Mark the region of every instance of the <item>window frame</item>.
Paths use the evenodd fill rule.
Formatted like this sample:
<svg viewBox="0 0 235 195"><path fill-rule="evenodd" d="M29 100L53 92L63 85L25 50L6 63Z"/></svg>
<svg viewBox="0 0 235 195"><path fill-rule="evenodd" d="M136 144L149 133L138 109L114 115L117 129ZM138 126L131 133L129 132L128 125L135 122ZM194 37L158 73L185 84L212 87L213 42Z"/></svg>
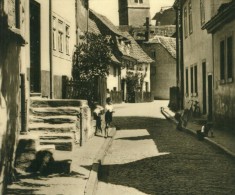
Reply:
<svg viewBox="0 0 235 195"><path fill-rule="evenodd" d="M66 55L70 55L70 27L67 23L65 26L65 49Z"/></svg>
<svg viewBox="0 0 235 195"><path fill-rule="evenodd" d="M189 25L188 26L189 30L189 34L192 34L193 32L193 15L192 11L193 13L192 6L192 1L190 0L188 3L188 19Z"/></svg>
<svg viewBox="0 0 235 195"><path fill-rule="evenodd" d="M201 21L201 25L204 25L205 23L205 0L200 0L200 13Z"/></svg>
<svg viewBox="0 0 235 195"><path fill-rule="evenodd" d="M186 5L184 8L184 35L186 39L188 36L188 9Z"/></svg>
<svg viewBox="0 0 235 195"><path fill-rule="evenodd" d="M53 50L55 50L56 52L57 48L57 19L54 15L52 21L52 44Z"/></svg>
<svg viewBox="0 0 235 195"><path fill-rule="evenodd" d="M63 38L64 34L63 30L64 22L62 20L58 19L58 51L62 53L64 52L64 44L63 43L64 39Z"/></svg>
<svg viewBox="0 0 235 195"><path fill-rule="evenodd" d="M224 83L225 79L225 71L226 73L225 68L226 65L225 58L226 60L225 55L226 57L225 50L225 39L224 39L220 40L219 52L220 54L219 53L220 58L219 63L220 61L220 82L223 83Z"/></svg>
<svg viewBox="0 0 235 195"><path fill-rule="evenodd" d="M185 88L186 91L186 96L190 95L189 94L189 70L188 66L185 70L185 74L186 86L185 85L186 89Z"/></svg>
<svg viewBox="0 0 235 195"><path fill-rule="evenodd" d="M227 81L230 82L233 80L233 73L234 69L233 65L234 67L233 56L234 58L233 54L234 50L233 45L233 37L234 36L230 35L226 37L226 60L227 76ZM231 42L227 41L230 39L231 39ZM230 43L232 44L229 44Z"/></svg>

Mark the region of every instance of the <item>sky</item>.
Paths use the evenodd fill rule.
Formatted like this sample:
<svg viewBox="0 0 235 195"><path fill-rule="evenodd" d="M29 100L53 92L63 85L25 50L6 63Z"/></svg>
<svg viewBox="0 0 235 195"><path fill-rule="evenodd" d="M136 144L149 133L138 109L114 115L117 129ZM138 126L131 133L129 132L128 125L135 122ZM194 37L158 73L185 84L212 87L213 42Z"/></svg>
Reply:
<svg viewBox="0 0 235 195"><path fill-rule="evenodd" d="M89 0L90 8L99 13L106 16L108 18L115 24L113 25L119 25L118 12L118 0ZM168 6L172 6L175 0L150 0L150 9L151 19L155 14L155 13L160 11L161 7ZM153 20L152 23L153 25Z"/></svg>

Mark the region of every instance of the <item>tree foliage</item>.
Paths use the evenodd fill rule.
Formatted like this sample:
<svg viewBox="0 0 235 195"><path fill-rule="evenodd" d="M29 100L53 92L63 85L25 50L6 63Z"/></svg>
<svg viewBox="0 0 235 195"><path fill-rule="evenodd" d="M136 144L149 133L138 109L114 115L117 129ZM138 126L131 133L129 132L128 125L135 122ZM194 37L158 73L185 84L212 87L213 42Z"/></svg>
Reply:
<svg viewBox="0 0 235 195"><path fill-rule="evenodd" d="M111 52L110 45L108 40L105 36L101 35L97 35L93 33L86 33L85 38L85 42L77 46L75 53L74 51L73 63L73 67L72 74L74 79L77 80L88 80L95 77L99 76L100 77L106 77L109 73L109 68L111 61Z"/></svg>

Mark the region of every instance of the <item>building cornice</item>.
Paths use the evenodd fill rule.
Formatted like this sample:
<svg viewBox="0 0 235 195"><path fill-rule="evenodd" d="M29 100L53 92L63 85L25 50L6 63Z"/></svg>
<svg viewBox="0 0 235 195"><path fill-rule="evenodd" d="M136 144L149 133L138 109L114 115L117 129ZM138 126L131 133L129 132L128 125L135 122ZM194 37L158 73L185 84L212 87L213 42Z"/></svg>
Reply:
<svg viewBox="0 0 235 195"><path fill-rule="evenodd" d="M210 21L209 21L204 25L202 26L202 30L206 29L208 33L215 33L220 27L229 22L235 19L235 13L234 15L235 9L235 0L233 0L228 7L219 12L213 17L212 17Z"/></svg>

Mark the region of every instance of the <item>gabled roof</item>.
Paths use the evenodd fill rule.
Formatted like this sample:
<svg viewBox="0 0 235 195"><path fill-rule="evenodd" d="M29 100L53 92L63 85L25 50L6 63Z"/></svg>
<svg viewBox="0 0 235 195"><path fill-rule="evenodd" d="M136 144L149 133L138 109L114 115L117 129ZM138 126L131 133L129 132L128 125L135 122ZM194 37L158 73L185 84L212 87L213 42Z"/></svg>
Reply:
<svg viewBox="0 0 235 195"><path fill-rule="evenodd" d="M149 44L155 43L160 44L170 53L170 55L174 58L176 58L176 39L174 38L169 37L161 36L156 35L147 42L144 43Z"/></svg>
<svg viewBox="0 0 235 195"><path fill-rule="evenodd" d="M93 20L89 19L88 22L88 30L89 32L97 34L101 34L101 33L96 24Z"/></svg>
<svg viewBox="0 0 235 195"><path fill-rule="evenodd" d="M124 47L124 49L122 49L122 48L118 41L117 42L119 50L122 54L123 55L131 58L136 60L140 63L150 63L154 61L142 50L142 49L130 34L126 32L123 32L116 27L108 18L102 15L97 13L92 10L89 11L104 25L115 35L120 38L126 41L130 42L130 48L128 49ZM99 29L101 32L102 35L102 29ZM96 22L95 19L94 22ZM128 52L129 51L131 52Z"/></svg>
<svg viewBox="0 0 235 195"><path fill-rule="evenodd" d="M124 36L122 32L106 17L102 15L95 12L94 10L90 9L90 12L100 20L107 28L115 34L120 36Z"/></svg>
<svg viewBox="0 0 235 195"><path fill-rule="evenodd" d="M130 56L134 57L138 62L143 63L150 63L154 62L143 50L131 35L127 32L123 32L125 35L130 41L131 46L130 51Z"/></svg>

